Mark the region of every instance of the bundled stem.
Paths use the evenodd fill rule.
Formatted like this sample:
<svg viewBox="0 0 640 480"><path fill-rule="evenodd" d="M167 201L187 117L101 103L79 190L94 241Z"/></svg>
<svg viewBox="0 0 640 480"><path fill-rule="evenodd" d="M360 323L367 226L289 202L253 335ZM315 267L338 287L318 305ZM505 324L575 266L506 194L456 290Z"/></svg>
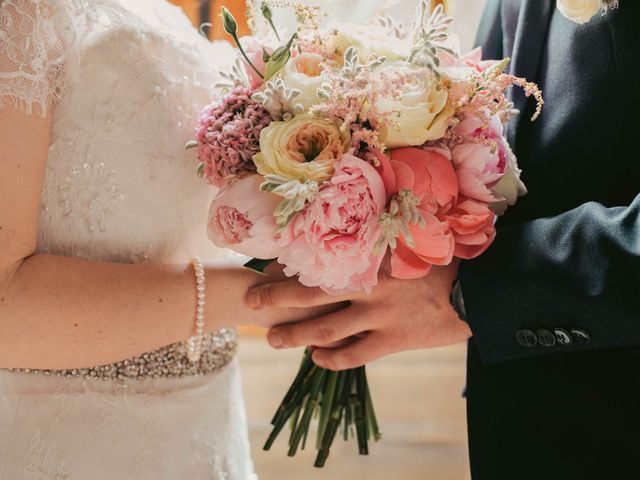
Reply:
<svg viewBox="0 0 640 480"><path fill-rule="evenodd" d="M369 451L368 442L372 437L377 442L381 437L374 411L364 367L339 372L335 372L320 368L312 362L311 351L307 348L298 372L272 420L273 429L264 446L264 450L269 450L286 424L290 424L289 448L288 455L293 457L299 449L304 449L312 421L317 418L318 426L315 446L318 452L314 465L318 467L323 467L329 455L332 444L341 426L344 439L348 440L351 433L355 430L360 454L367 455Z"/></svg>

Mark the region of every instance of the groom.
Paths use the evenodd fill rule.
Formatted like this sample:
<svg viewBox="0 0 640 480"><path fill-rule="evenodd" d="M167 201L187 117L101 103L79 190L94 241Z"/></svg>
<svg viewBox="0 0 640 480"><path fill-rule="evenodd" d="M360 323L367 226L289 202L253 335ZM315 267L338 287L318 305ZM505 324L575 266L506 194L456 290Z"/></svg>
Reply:
<svg viewBox="0 0 640 480"><path fill-rule="evenodd" d="M427 278L403 282L384 276L372 295L354 295L348 308L321 318L273 328L267 337L275 348L318 345L313 357L319 365L334 369L352 368L400 350L441 346L469 339L467 388L468 420L471 469L474 480L530 480L640 479L640 134L640 0L620 0L620 7L579 26L560 15L553 0L489 0L478 37L486 58L512 57L511 73L538 82L547 102L538 122L529 122L534 105L517 91L512 98L522 113L508 132L530 192L500 220L497 240L485 255L475 260L434 270ZM256 308L332 303L337 299L292 281L264 286L250 292L246 300ZM363 333L334 349L330 345Z"/></svg>

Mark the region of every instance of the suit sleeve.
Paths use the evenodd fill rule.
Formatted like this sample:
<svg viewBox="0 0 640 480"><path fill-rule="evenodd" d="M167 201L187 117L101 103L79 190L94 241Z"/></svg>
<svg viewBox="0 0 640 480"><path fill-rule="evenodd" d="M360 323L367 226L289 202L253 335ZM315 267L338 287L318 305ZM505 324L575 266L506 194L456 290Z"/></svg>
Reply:
<svg viewBox="0 0 640 480"><path fill-rule="evenodd" d="M461 265L460 280L467 316L475 342L485 364L549 353L640 345L640 194L629 207L607 208L597 203L589 203L555 217L540 219L500 229L495 242L484 255ZM523 332L553 332L558 329L562 333L577 329L586 333L588 338L574 338L568 346L557 341L552 347L539 341L532 345L522 345L518 338Z"/></svg>

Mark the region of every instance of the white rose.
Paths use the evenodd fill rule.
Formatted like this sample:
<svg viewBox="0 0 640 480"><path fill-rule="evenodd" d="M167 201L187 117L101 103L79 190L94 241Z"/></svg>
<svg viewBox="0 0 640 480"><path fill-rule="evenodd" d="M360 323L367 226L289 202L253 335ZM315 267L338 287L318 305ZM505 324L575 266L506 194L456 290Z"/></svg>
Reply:
<svg viewBox="0 0 640 480"><path fill-rule="evenodd" d="M516 204L518 197L524 196L528 193L527 189L520 177L522 172L517 163L517 158L506 143L508 162L506 172L493 189L493 193L504 198L504 200L493 203L491 207L498 215L502 215L507 210L508 206L512 206Z"/></svg>
<svg viewBox="0 0 640 480"><path fill-rule="evenodd" d="M417 74L415 69L411 64L404 62L390 62L385 64L379 69L382 73L390 70L401 75L405 75L411 80L406 82L400 88L400 101L390 97L384 97L379 100L376 105L381 112L397 112L399 116L392 115L392 119L399 125L395 126L390 124L381 139L389 149L411 146L419 146L430 140L436 140L443 137L448 126L448 120L453 113L452 109L446 108L448 96L446 88L439 88L436 82L429 76L423 73Z"/></svg>
<svg viewBox="0 0 640 480"><path fill-rule="evenodd" d="M323 74L321 64L324 58L318 54L304 53L290 60L285 67L283 75L285 83L289 88L296 89L301 92L299 96L295 97L293 102L301 105L306 112L313 106L320 102L317 92L323 83L327 81L326 76Z"/></svg>
<svg viewBox="0 0 640 480"><path fill-rule="evenodd" d="M603 0L557 0L557 6L560 12L568 19L579 24L583 24L587 22L600 11L602 10L603 4Z"/></svg>
<svg viewBox="0 0 640 480"><path fill-rule="evenodd" d="M357 47L360 53L361 62L373 54L377 54L385 57L389 60L402 60L409 56L410 49L410 45L408 41L399 39L393 36L385 27L374 25L362 25L343 23L334 23L329 26L330 37L329 44L339 55L343 55L347 49L351 46Z"/></svg>

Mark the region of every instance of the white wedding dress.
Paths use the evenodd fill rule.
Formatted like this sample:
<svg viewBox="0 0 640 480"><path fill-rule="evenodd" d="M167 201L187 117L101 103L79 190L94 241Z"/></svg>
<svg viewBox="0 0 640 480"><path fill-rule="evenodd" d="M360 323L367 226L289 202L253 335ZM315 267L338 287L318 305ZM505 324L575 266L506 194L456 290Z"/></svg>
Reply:
<svg viewBox="0 0 640 480"><path fill-rule="evenodd" d="M200 109L210 101L217 67L231 62L231 47L226 43L211 44L195 31L180 9L160 0L0 0L0 107L9 103L37 116L52 108L53 125L39 224L38 251L110 262L188 262L194 255L210 260L225 253L216 250L206 239L206 212L213 190L196 176L193 153L184 151L185 142L192 138ZM124 480L134 479L245 480L254 478L237 363L234 359L235 333L229 329L208 336L204 357L198 364L190 364L180 343L117 364L73 371L0 371L0 480ZM29 131L15 141L29 142Z"/></svg>

